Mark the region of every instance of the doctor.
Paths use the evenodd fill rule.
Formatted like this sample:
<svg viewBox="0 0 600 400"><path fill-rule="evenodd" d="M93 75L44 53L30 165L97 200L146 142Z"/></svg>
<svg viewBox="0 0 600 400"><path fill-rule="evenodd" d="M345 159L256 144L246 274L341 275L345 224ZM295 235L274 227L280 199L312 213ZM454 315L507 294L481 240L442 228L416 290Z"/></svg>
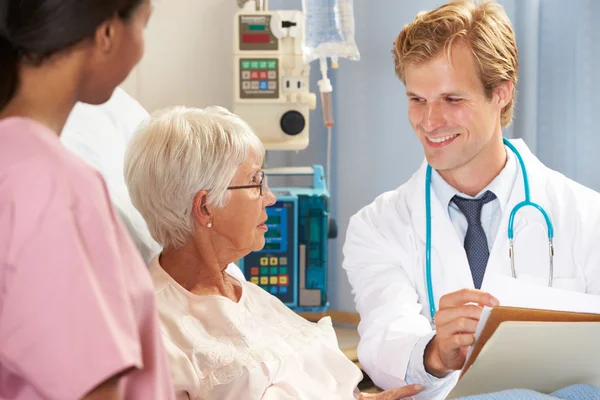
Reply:
<svg viewBox="0 0 600 400"><path fill-rule="evenodd" d="M502 131L512 120L518 64L516 41L510 22L501 6L493 2L458 1L419 15L399 33L394 46L395 71L406 87L409 120L424 149L426 160L409 181L395 190L381 195L351 218L344 248L344 266L352 286L357 309L361 316L358 356L362 366L377 385L385 389L408 383L422 383L426 389L415 398L444 398L455 384L474 336L482 306L497 306L498 300L481 289L496 275L514 276L532 283L600 295L600 196L543 165L520 140L503 143ZM537 204L519 208L512 223L514 274L509 256L509 222L512 210L526 199ZM550 237L553 243L554 255L552 263L549 255Z"/></svg>

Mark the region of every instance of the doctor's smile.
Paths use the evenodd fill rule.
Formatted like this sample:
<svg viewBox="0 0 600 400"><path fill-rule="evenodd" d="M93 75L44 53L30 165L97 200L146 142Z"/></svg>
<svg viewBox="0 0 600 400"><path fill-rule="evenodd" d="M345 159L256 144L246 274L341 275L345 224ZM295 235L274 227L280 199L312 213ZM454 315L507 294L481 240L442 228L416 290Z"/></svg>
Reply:
<svg viewBox="0 0 600 400"><path fill-rule="evenodd" d="M426 136L427 141L429 146L433 148L442 148L447 146L453 142L457 137L458 139L459 134L452 134L454 135L450 135L435 137Z"/></svg>

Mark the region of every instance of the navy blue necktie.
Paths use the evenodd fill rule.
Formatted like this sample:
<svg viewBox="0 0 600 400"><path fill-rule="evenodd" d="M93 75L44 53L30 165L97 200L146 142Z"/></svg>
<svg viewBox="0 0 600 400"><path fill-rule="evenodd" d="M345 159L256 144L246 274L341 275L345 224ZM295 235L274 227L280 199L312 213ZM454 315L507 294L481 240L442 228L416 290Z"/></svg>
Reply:
<svg viewBox="0 0 600 400"><path fill-rule="evenodd" d="M474 285L476 289L480 289L485 272L489 256L489 250L486 236L481 223L481 212L483 205L497 198L492 192L486 191L483 196L477 199L466 199L455 195L452 200L457 206L466 218L468 223L468 227L465 238L464 246L472 274Z"/></svg>

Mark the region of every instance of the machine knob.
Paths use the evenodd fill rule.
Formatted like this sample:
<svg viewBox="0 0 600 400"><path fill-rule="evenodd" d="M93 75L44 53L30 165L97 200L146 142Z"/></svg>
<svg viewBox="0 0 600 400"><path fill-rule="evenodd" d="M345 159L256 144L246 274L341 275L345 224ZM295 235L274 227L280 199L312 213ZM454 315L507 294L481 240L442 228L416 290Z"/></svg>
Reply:
<svg viewBox="0 0 600 400"><path fill-rule="evenodd" d="M281 128L283 132L289 135L296 135L300 133L304 130L306 123L304 116L300 112L296 111L287 111L282 117L280 123Z"/></svg>

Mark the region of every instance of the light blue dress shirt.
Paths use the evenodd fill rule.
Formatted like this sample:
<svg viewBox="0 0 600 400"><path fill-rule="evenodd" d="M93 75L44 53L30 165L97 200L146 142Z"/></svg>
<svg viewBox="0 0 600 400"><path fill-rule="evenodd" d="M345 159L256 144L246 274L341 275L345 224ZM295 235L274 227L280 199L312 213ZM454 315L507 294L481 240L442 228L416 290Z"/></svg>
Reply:
<svg viewBox="0 0 600 400"><path fill-rule="evenodd" d="M481 221L487 240L489 251L493 247L494 241L500 229L500 224L508 203L518 172L518 166L516 158L510 149L506 148L507 156L507 161L500 173L490 184L474 197L461 193L456 189L447 183L436 170L432 171L431 183L433 191L443 206L447 206L449 217L457 233L462 244L465 238L468 225L466 218L452 200L455 195L469 199L480 198L488 190L492 192L496 195L496 199L483 205L481 216Z"/></svg>

